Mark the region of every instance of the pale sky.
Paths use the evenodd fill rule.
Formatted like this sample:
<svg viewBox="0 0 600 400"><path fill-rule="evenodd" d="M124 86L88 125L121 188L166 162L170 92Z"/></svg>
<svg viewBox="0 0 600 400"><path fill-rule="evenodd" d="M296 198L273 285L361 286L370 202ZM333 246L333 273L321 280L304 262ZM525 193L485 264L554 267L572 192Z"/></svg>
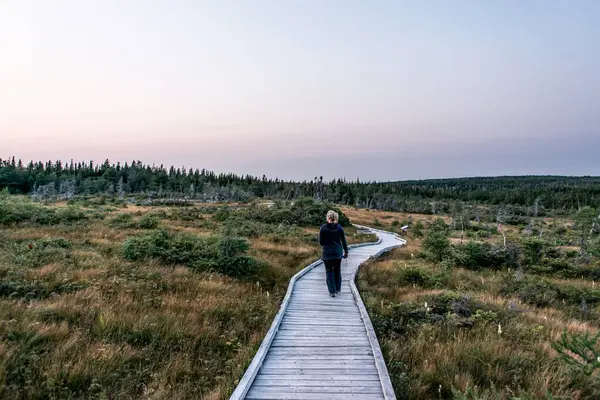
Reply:
<svg viewBox="0 0 600 400"><path fill-rule="evenodd" d="M386 180L483 175L532 174L600 175L600 1L556 0L505 1L227 0L0 0L0 157L5 158L116 161L130 160L301 180L317 176Z"/></svg>

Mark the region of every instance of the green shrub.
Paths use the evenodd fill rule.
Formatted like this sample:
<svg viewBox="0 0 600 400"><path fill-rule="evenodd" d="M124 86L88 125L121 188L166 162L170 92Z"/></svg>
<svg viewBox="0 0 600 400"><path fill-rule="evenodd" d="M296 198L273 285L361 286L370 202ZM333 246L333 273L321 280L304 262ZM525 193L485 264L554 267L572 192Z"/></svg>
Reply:
<svg viewBox="0 0 600 400"><path fill-rule="evenodd" d="M132 214L128 213L122 213L116 215L108 222L110 226L117 228L124 229L154 229L158 227L160 223L160 221L156 216L148 214L142 216L139 220L135 220Z"/></svg>
<svg viewBox="0 0 600 400"><path fill-rule="evenodd" d="M412 228L411 230L412 234L415 238L419 238L423 236L423 231L424 227L422 222L420 221L422 220L418 220Z"/></svg>
<svg viewBox="0 0 600 400"><path fill-rule="evenodd" d="M216 221L223 222L227 220L231 214L230 208L226 207L220 207L214 215L213 217Z"/></svg>
<svg viewBox="0 0 600 400"><path fill-rule="evenodd" d="M600 290L589 288L558 284L546 279L533 276L527 276L526 279L518 279L514 276L510 276L504 280L501 289L501 294L510 296L515 295L519 297L523 302L540 307L544 307L553 306L558 308L563 307L563 302L569 306L580 306L582 302L591 306L600 303Z"/></svg>
<svg viewBox="0 0 600 400"><path fill-rule="evenodd" d="M155 231L148 234L132 237L125 241L122 248L123 257L134 262L153 258L158 259L167 264L182 264L194 269L205 270L213 270L231 276L240 278L249 276L258 271L262 266L247 255L248 245L244 239L228 236L216 236L202 237L186 234L171 235L165 231Z"/></svg>
<svg viewBox="0 0 600 400"><path fill-rule="evenodd" d="M430 231L443 232L449 232L450 228L445 222L442 218L436 218L430 225Z"/></svg>
<svg viewBox="0 0 600 400"><path fill-rule="evenodd" d="M170 210L171 214L167 217L172 220L191 221L203 220L202 213L214 213L214 208L210 208L204 209L196 207L180 207L176 208L171 208Z"/></svg>
<svg viewBox="0 0 600 400"><path fill-rule="evenodd" d="M423 242L423 253L427 259L435 262L439 262L450 255L450 249L451 249L447 231L431 229L428 233L426 237Z"/></svg>
<svg viewBox="0 0 600 400"><path fill-rule="evenodd" d="M428 304L432 313L436 313L441 315L445 315L454 311L453 303L459 302L464 299L458 293L452 292L445 292L438 295L433 295L427 297Z"/></svg>
<svg viewBox="0 0 600 400"><path fill-rule="evenodd" d="M147 214L143 216L142 216L137 223L137 227L140 229L154 229L158 227L160 223L160 221L156 216Z"/></svg>
<svg viewBox="0 0 600 400"><path fill-rule="evenodd" d="M27 281L20 279L9 280L5 279L0 282L0 297L7 297L11 299L25 299L29 300L36 299L42 299L47 298L53 294L70 293L86 288L89 284L81 282L44 281L37 280L35 281Z"/></svg>
<svg viewBox="0 0 600 400"><path fill-rule="evenodd" d="M235 277L243 277L251 275L258 264L251 258L247 254L249 247L248 243L244 239L228 236L220 236L216 244L217 250L217 256L204 262L213 269L223 274Z"/></svg>
<svg viewBox="0 0 600 400"><path fill-rule="evenodd" d="M495 249L490 243L481 243L470 241L465 244L453 246L453 259L457 265L471 269L477 270L485 268L489 268L498 269L504 264L505 260L504 253L499 249Z"/></svg>
<svg viewBox="0 0 600 400"><path fill-rule="evenodd" d="M78 221L87 219L86 213L81 209L77 207L73 206L67 206L69 207L56 208L55 215L58 222L67 223L77 222Z"/></svg>
<svg viewBox="0 0 600 400"><path fill-rule="evenodd" d="M383 314L379 313L373 308L368 311L371 317L374 328L378 337L390 337L392 338L403 337L416 330L423 325L428 323L430 319L422 306L417 305L410 303L397 303L391 304L387 314Z"/></svg>
<svg viewBox="0 0 600 400"><path fill-rule="evenodd" d="M397 275L398 285L405 286L417 285L424 289L433 288L440 288L445 286L451 278L452 271L450 265L444 265L440 273L434 274L425 270L416 267L400 268L397 269Z"/></svg>
<svg viewBox="0 0 600 400"><path fill-rule="evenodd" d="M133 215L129 213L121 213L116 215L108 221L109 225L113 227L125 229L133 227L134 223Z"/></svg>
<svg viewBox="0 0 600 400"><path fill-rule="evenodd" d="M433 279L432 275L428 272L419 268L415 267L409 267L407 268L398 268L397 273L398 284L401 286L413 285L417 285L423 288L429 288L433 286Z"/></svg>
<svg viewBox="0 0 600 400"><path fill-rule="evenodd" d="M70 264L74 262L71 256L70 248L72 243L63 238L44 238L34 241L26 241L13 244L13 249L11 256L13 264L29 268L37 268L52 263Z"/></svg>
<svg viewBox="0 0 600 400"><path fill-rule="evenodd" d="M479 309L475 311L475 312L471 317L474 322L481 322L485 323L492 322L497 322L499 318L498 313L491 310L485 310Z"/></svg>
<svg viewBox="0 0 600 400"><path fill-rule="evenodd" d="M552 346L558 353L561 359L573 368L582 372L588 376L592 376L596 371L600 370L600 331L593 335L589 332L581 333L574 333L570 334L565 330L562 335L560 340L553 343Z"/></svg>
<svg viewBox="0 0 600 400"><path fill-rule="evenodd" d="M600 257L600 237L590 240L586 243L586 250L591 254L597 257Z"/></svg>
<svg viewBox="0 0 600 400"><path fill-rule="evenodd" d="M521 241L521 247L523 251L523 262L527 265L533 265L540 262L545 252L548 247L548 242L544 240L535 237L531 237Z"/></svg>
<svg viewBox="0 0 600 400"><path fill-rule="evenodd" d="M59 237L55 238L45 238L38 240L38 245L44 247L55 247L67 249L71 248L72 245L70 241L66 239Z"/></svg>
<svg viewBox="0 0 600 400"><path fill-rule="evenodd" d="M62 223L70 223L84 220L88 218L85 212L79 208L71 206L68 207L54 208L47 207L17 198L5 197L0 200L0 225L6 225L22 223L31 223L41 225L52 225Z"/></svg>

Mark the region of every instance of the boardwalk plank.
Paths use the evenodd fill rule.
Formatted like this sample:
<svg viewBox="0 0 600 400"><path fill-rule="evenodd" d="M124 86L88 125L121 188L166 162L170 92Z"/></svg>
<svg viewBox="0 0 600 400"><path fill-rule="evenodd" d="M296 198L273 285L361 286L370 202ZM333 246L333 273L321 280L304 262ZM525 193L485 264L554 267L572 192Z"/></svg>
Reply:
<svg viewBox="0 0 600 400"><path fill-rule="evenodd" d="M246 399L251 400L320 400L324 399L335 400L344 400L348 399L357 400L380 400L384 399L383 395L377 394L351 394L345 393L341 394L321 393L263 393L253 393L253 396L247 396Z"/></svg>
<svg viewBox="0 0 600 400"><path fill-rule="evenodd" d="M281 308L268 334L269 343L263 343L251 365L230 400L253 399L302 399L306 400L331 399L395 400L385 365L371 325L353 280L359 265L371 257L403 242L391 233L376 231L381 240L378 244L353 248L348 259L342 263L342 292L334 298L330 297L326 288L324 265L317 261L293 278Z"/></svg>
<svg viewBox="0 0 600 400"><path fill-rule="evenodd" d="M380 385L379 376L376 372L371 374L346 374L342 376L322 375L320 374L316 375L306 374L299 377L296 375L287 375L283 374L279 375L257 375L255 382L266 381L295 381L299 382L310 381L327 382L327 385L333 385L334 383L344 386L351 383L346 382L365 381L377 382Z"/></svg>

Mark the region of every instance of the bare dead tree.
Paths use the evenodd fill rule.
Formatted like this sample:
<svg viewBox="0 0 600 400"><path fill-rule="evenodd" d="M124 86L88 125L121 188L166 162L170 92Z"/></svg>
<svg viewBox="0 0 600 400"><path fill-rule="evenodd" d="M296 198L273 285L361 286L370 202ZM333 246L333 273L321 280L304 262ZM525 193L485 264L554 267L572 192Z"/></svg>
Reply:
<svg viewBox="0 0 600 400"><path fill-rule="evenodd" d="M538 216L540 209L541 206L540 205L541 197L537 197L534 202L533 207L533 216L536 217Z"/></svg>
<svg viewBox="0 0 600 400"><path fill-rule="evenodd" d="M502 235L503 237L503 248L506 248L506 244L507 240L506 238L506 234L502 226L505 223L509 216L509 214L506 208L501 206L498 210L496 217L496 221L498 229Z"/></svg>
<svg viewBox="0 0 600 400"><path fill-rule="evenodd" d="M436 207L436 203L437 202L434 201L430 202L431 210L432 214L434 214L434 216L437 212Z"/></svg>
<svg viewBox="0 0 600 400"><path fill-rule="evenodd" d="M55 198L57 194L54 183L49 183L45 185L40 185L34 186L34 188L31 192L31 197L34 201L38 201L49 200Z"/></svg>
<svg viewBox="0 0 600 400"><path fill-rule="evenodd" d="M61 182L59 186L59 190L58 194L60 198L65 199L69 199L75 195L75 181L72 179L68 180L66 180Z"/></svg>

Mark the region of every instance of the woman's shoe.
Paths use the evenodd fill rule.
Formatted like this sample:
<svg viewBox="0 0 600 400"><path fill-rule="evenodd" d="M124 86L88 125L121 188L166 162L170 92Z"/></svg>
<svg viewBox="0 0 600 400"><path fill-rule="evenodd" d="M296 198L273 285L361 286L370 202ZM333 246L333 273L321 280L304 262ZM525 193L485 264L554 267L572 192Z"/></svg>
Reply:
<svg viewBox="0 0 600 400"><path fill-rule="evenodd" d="M341 290L338 290L334 293L336 294L340 294Z"/></svg>
<svg viewBox="0 0 600 400"><path fill-rule="evenodd" d="M330 297L334 297L337 295L334 293L330 293L329 295Z"/></svg>

